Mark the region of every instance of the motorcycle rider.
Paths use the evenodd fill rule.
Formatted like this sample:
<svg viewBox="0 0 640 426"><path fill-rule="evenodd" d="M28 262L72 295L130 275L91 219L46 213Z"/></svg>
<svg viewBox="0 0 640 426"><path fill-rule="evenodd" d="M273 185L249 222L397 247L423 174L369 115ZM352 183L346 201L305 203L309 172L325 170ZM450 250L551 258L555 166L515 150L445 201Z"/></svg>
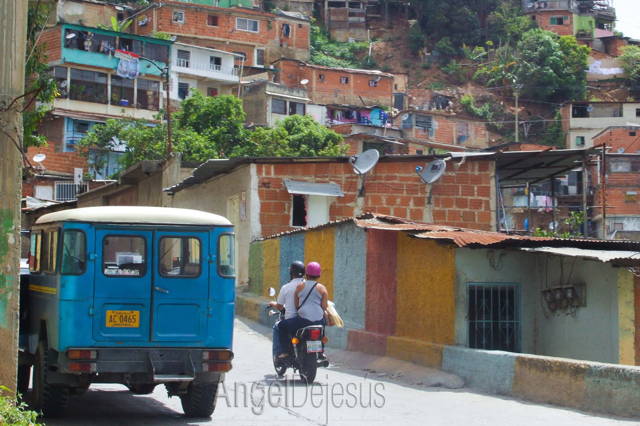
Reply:
<svg viewBox="0 0 640 426"><path fill-rule="evenodd" d="M325 325L326 310L328 305L328 293L325 286L317 282L321 274L321 265L317 262L309 262L305 269L306 279L298 283L295 289L295 304L297 311L297 316L281 321L280 337L281 341L280 348L284 350L289 347L290 336L295 334L298 329L311 325ZM279 357L286 357L288 353L281 353Z"/></svg>
<svg viewBox="0 0 640 426"><path fill-rule="evenodd" d="M285 320L297 317L297 312L295 298L295 291L298 284L304 281L303 277L305 273L305 264L301 261L293 261L289 267L290 281L281 287L277 300L269 302L269 306L280 310L285 310ZM281 329L284 325L282 321L273 325L273 338L272 342L273 348L273 356L277 356L282 352L280 344L282 339L280 337L283 333L286 337L286 332Z"/></svg>

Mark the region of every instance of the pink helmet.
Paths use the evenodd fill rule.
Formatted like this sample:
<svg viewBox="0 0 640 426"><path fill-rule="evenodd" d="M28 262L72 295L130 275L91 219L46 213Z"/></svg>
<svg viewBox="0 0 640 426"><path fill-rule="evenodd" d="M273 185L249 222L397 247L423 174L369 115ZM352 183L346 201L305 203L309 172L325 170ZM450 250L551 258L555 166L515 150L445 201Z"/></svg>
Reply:
<svg viewBox="0 0 640 426"><path fill-rule="evenodd" d="M317 262L309 262L306 266L306 273L308 276L315 277L319 277L321 274L321 267L319 263Z"/></svg>

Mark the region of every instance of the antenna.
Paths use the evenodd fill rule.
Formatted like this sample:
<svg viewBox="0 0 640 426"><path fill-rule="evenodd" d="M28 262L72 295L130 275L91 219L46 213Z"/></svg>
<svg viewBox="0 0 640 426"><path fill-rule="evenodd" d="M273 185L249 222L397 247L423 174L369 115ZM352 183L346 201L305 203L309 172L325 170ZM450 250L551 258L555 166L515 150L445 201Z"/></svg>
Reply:
<svg viewBox="0 0 640 426"><path fill-rule="evenodd" d="M446 169L446 162L441 159L437 159L426 164L425 167L419 166L416 167L416 172L425 184L429 184L433 183L439 179L444 173Z"/></svg>
<svg viewBox="0 0 640 426"><path fill-rule="evenodd" d="M355 173L359 175L363 175L372 170L379 160L380 154L378 150L374 149L370 149L361 153L350 157L349 162L352 166Z"/></svg>
<svg viewBox="0 0 640 426"><path fill-rule="evenodd" d="M374 149L370 149L358 154L350 157L348 162L352 165L354 173L362 177L361 185L358 193L358 197L364 197L365 193L365 184L366 174L373 169L379 160L380 154L378 150Z"/></svg>

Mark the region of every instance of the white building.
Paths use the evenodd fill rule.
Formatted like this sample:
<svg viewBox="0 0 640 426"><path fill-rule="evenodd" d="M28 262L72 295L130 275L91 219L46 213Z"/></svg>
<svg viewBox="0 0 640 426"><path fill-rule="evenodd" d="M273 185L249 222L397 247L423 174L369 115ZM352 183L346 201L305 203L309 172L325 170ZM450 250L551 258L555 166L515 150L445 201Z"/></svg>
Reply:
<svg viewBox="0 0 640 426"><path fill-rule="evenodd" d="M204 95L213 96L228 94L237 94L237 89L240 79L243 56L235 53L181 43L176 43L172 46L171 63L171 70L170 95L172 100L180 101L188 97L191 89L196 89Z"/></svg>

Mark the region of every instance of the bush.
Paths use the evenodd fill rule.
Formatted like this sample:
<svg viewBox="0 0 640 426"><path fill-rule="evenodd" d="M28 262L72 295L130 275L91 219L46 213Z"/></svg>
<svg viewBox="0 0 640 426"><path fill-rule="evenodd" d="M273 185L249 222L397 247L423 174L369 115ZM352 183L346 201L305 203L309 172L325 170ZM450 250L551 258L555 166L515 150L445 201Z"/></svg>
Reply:
<svg viewBox="0 0 640 426"><path fill-rule="evenodd" d="M10 426L37 426L42 424L37 422L37 413L33 411L28 410L25 403L17 401L16 399L0 394L0 424ZM3 386L0 386L0 392L4 392L8 395L10 393L9 389Z"/></svg>

